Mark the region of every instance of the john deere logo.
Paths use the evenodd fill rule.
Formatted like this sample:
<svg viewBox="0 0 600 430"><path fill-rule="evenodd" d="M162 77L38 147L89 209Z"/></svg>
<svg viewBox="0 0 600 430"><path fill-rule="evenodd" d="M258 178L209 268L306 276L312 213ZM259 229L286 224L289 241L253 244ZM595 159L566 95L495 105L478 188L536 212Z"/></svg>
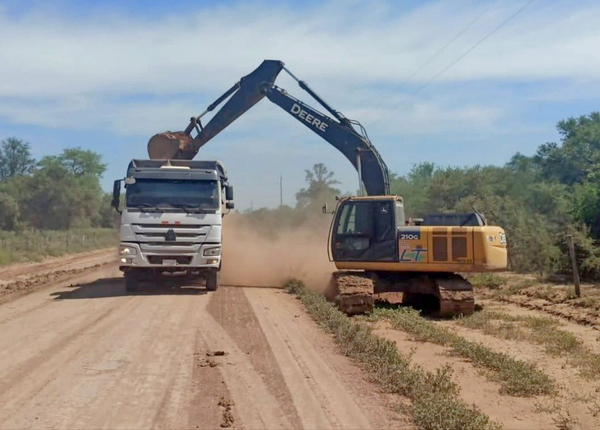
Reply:
<svg viewBox="0 0 600 430"><path fill-rule="evenodd" d="M175 242L177 237L173 229L169 229L166 234L165 237L165 241L170 242Z"/></svg>

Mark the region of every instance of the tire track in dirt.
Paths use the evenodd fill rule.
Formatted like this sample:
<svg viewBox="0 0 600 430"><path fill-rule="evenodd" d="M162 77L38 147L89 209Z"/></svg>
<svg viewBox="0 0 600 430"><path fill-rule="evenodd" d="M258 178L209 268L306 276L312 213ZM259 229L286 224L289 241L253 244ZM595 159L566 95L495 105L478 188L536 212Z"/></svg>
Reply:
<svg viewBox="0 0 600 430"><path fill-rule="evenodd" d="M246 288L236 287L221 287L212 298L207 306L207 310L235 342L240 349L248 358L253 366L263 379L268 389L279 402L281 409L293 428L301 428L301 421L292 401L291 388L287 386L268 341L254 312L244 292Z"/></svg>
<svg viewBox="0 0 600 430"><path fill-rule="evenodd" d="M107 309L101 314L82 326L78 326L75 331L25 361L20 363L0 380L0 391L6 394L0 396L0 414L4 421L8 420L26 404L34 398L53 381L63 370L67 366L81 354L87 351L92 338L85 336L92 331L99 332L106 331L117 326L121 320L132 312L139 304L130 301L122 303L120 307ZM18 388L18 394L15 394L15 388Z"/></svg>
<svg viewBox="0 0 600 430"><path fill-rule="evenodd" d="M256 370L247 356L219 323L207 312L200 312L200 326L203 327L202 335L209 349L215 351L225 351L227 356L224 364L221 368L221 372L235 403L242 420L244 427L249 428L290 429L292 425L275 397L268 388L262 377Z"/></svg>
<svg viewBox="0 0 600 430"><path fill-rule="evenodd" d="M212 429L220 427L240 427L241 420L224 379L220 370L221 362L206 360L207 354L211 354L202 337L201 328L196 331L194 347L194 355L195 359L192 363L192 377L189 382L191 395L188 399L188 419L186 427L191 428ZM227 411L222 408L221 404L229 404L229 416L225 417Z"/></svg>
<svg viewBox="0 0 600 430"><path fill-rule="evenodd" d="M98 307L93 307L86 312L82 312L78 307L65 305L70 301L63 302L59 300L60 296L70 297L81 287L66 287L67 282L58 282L53 285L55 289L68 288L70 290L57 293L50 293L41 290L3 305L0 314L0 323L3 329L0 333L0 343L10 343L11 349L0 349L0 361L6 357L11 355L13 351L17 351L25 358L28 354L32 355L49 346L60 342L61 338L69 335L70 331L79 325L86 324L90 316L98 315L115 305L108 300L100 303ZM107 267L85 275L80 280L86 279L96 281L100 278L118 274L116 267ZM27 329L28 324L35 326L42 323L44 327L37 331ZM114 283L106 282L102 287L114 287ZM0 376L2 373L5 369L0 369Z"/></svg>
<svg viewBox="0 0 600 430"><path fill-rule="evenodd" d="M382 394L375 386L367 382L359 368L339 354L332 341L312 320L297 301L281 289L255 287L225 287L213 296L208 307L212 318L226 334L222 333L213 325L206 325L201 334L207 338L207 346L224 350L228 353L223 362L222 372L235 404L234 408L241 418L241 425L247 428L264 427L270 428L269 419L275 419L274 425L281 424L282 417L299 428L413 428L410 419L393 411L399 400L394 397ZM273 413L270 409L260 411L261 404L253 406L259 411L255 416L248 415L256 398L262 398L265 389L269 391L280 412L279 417L271 415L265 419L264 414ZM230 366L240 367L236 386L232 386L236 373L231 371ZM288 393L289 397L281 394Z"/></svg>
<svg viewBox="0 0 600 430"><path fill-rule="evenodd" d="M374 393L356 366L333 350L330 339L320 330L291 296L275 289L221 288L217 293L208 293L200 288L187 287L180 290L155 286L134 294L127 294L115 263L87 269L76 277L77 286L70 277L38 284L36 290L0 305L0 428L215 428L221 426L236 428L360 428L404 427L409 422L380 419L391 413L380 393ZM223 356L214 351L226 351Z"/></svg>
<svg viewBox="0 0 600 430"><path fill-rule="evenodd" d="M198 326L193 317L197 310L197 299L207 301L207 297L176 295L158 292L153 295L127 296L115 290L114 282L97 282L78 288L77 292L68 292L70 300L52 301L48 309L56 311L66 306L88 312L107 307L114 311L103 320L112 322L107 326L98 325L83 331L63 349L50 357L51 363L32 368L26 381L11 387L6 396L17 396L24 400L15 406L12 418L0 412L0 428L40 427L107 428L123 427L132 428L167 427L186 428L189 405L194 347L193 340ZM32 318L32 331L43 333L45 328L37 324L40 318ZM82 328L81 321L73 319L71 325ZM48 336L48 344L61 341ZM218 427L219 422L210 422L208 428ZM29 389L27 384L37 383L35 389ZM36 296L31 295L21 299L28 301Z"/></svg>
<svg viewBox="0 0 600 430"><path fill-rule="evenodd" d="M244 290L272 348L287 385L292 393L294 402L302 421L303 428L346 428L363 429L372 427L366 417L326 362L299 330L298 324L286 308L282 309L282 304L274 292L258 288Z"/></svg>

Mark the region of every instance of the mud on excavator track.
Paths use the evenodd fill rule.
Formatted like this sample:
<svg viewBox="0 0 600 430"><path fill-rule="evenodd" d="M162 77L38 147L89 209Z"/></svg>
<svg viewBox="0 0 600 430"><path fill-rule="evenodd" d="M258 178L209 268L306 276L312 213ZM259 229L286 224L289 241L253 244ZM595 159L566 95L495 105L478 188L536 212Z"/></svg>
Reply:
<svg viewBox="0 0 600 430"><path fill-rule="evenodd" d="M390 292L403 292L403 304L424 310L440 317L450 317L473 314L474 308L474 300L473 287L469 282L459 275L447 273L432 274L414 273L384 273L349 271L342 271L333 273L326 296L331 301L335 303L341 311L349 315L353 315L371 312L379 294Z"/></svg>

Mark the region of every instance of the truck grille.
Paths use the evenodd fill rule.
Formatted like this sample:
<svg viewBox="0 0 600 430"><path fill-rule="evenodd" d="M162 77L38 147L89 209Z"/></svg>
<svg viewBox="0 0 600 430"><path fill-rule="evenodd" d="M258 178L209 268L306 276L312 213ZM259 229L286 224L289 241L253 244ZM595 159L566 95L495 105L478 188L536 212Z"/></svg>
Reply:
<svg viewBox="0 0 600 430"><path fill-rule="evenodd" d="M192 256L187 256L157 255L151 255L147 257L149 264L161 265L163 264L163 260L167 259L168 260L176 260L178 265L189 265L192 260Z"/></svg>
<svg viewBox="0 0 600 430"><path fill-rule="evenodd" d="M134 224L134 225L144 229L149 228L147 229L160 228L179 228L194 229L198 229L204 227L208 227L208 225L194 224L184 224L186 225L178 224Z"/></svg>
<svg viewBox="0 0 600 430"><path fill-rule="evenodd" d="M203 243L211 228L209 225L190 225L144 224L132 224L132 229L138 242L153 245L161 245L170 244L180 246L189 246L194 244ZM176 236L175 241L166 241L166 234L172 229Z"/></svg>

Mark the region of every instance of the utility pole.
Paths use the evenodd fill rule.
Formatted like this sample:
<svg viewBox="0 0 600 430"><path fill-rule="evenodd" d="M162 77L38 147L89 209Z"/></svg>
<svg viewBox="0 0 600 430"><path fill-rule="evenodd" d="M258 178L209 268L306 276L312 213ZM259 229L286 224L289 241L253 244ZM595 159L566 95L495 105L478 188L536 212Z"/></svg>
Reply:
<svg viewBox="0 0 600 430"><path fill-rule="evenodd" d="M572 264L573 276L573 280L575 289L575 293L577 297L581 297L580 282L577 263L576 258L573 239L573 235L567 235L566 240L567 238L567 243Z"/></svg>
<svg viewBox="0 0 600 430"><path fill-rule="evenodd" d="M283 188L282 173L280 173L280 179L279 183L280 189L280 209L283 205Z"/></svg>

